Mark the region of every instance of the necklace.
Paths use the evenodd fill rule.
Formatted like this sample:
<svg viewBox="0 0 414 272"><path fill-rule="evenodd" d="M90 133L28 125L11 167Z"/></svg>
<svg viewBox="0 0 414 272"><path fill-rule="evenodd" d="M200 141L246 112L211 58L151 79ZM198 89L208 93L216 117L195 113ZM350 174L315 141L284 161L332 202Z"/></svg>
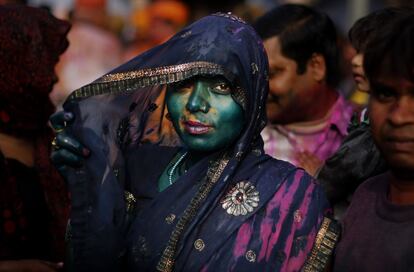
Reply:
<svg viewBox="0 0 414 272"><path fill-rule="evenodd" d="M171 168L170 173L169 171L168 176L169 183L171 186L173 182L172 178L173 180L173 175L176 169L182 161L186 156L188 152L185 152L184 154L180 156L180 157L174 164Z"/></svg>

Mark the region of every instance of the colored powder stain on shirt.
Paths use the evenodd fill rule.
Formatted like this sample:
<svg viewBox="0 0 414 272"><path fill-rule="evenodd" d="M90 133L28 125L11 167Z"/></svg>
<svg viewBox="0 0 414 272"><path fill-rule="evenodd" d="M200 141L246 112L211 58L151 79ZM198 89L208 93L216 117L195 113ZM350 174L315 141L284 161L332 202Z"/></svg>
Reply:
<svg viewBox="0 0 414 272"><path fill-rule="evenodd" d="M320 160L324 161L334 153L339 147L342 141L347 134L347 128L353 112L353 107L340 95L336 102L326 116L321 120L309 122L291 124L287 125L267 125L261 134L265 143L264 148L266 153L275 158L287 161L298 166L297 154L301 152L307 151L317 156Z"/></svg>

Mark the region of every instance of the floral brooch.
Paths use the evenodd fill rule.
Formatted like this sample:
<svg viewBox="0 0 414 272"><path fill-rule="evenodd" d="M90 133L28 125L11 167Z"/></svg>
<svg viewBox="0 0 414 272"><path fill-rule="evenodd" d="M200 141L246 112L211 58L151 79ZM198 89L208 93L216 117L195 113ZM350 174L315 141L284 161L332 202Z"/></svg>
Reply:
<svg viewBox="0 0 414 272"><path fill-rule="evenodd" d="M228 214L236 216L242 215L246 215L248 213L253 211L255 207L257 207L260 199L259 197L259 193L256 189L250 182L244 181L240 181L231 189L221 201L222 207Z"/></svg>

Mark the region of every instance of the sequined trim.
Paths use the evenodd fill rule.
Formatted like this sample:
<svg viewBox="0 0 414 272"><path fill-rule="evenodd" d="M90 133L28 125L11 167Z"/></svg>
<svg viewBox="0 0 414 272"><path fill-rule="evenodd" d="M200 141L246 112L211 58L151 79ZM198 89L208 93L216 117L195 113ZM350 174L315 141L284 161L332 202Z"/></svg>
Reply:
<svg viewBox="0 0 414 272"><path fill-rule="evenodd" d="M136 199L133 194L127 191L124 191L124 196L126 205L126 209L128 213L132 212L134 210L136 202Z"/></svg>
<svg viewBox="0 0 414 272"><path fill-rule="evenodd" d="M197 239L194 243L194 247L196 250L200 252L204 250L205 246L205 244L203 240L201 239Z"/></svg>
<svg viewBox="0 0 414 272"><path fill-rule="evenodd" d="M235 21L245 24L247 24L244 20L239 17L235 15L230 12L225 13L221 12L217 12L219 13L215 13L212 15L217 16L227 18L233 21Z"/></svg>
<svg viewBox="0 0 414 272"><path fill-rule="evenodd" d="M339 237L340 233L340 228L339 223L333 220L328 218L324 218L320 229L316 237L315 243L311 252L310 256L303 267L302 272L306 272L325 271L326 266L332 254Z"/></svg>
<svg viewBox="0 0 414 272"><path fill-rule="evenodd" d="M174 271L173 270L175 259L174 259L178 243L181 236L187 228L189 224L196 214L198 210L215 184L218 180L229 161L227 154L224 154L220 159L212 163L208 171L207 176L201 186L196 195L192 199L190 203L186 208L183 214L178 221L173 231L170 236L169 240L158 263L157 267L157 271L168 272Z"/></svg>
<svg viewBox="0 0 414 272"><path fill-rule="evenodd" d="M92 83L74 91L68 98L68 101L79 98L83 98L105 94L119 94L131 92L138 88L142 88L157 85L175 83L190 78L197 75L222 75L226 77L231 77L220 65L208 62L201 61L197 62L194 62L162 67L142 69L139 70L120 73L107 74L96 81Z"/></svg>
<svg viewBox="0 0 414 272"><path fill-rule="evenodd" d="M245 110L246 110L247 105L247 101L246 92L241 88L237 86L236 86L232 92L232 96L237 103Z"/></svg>

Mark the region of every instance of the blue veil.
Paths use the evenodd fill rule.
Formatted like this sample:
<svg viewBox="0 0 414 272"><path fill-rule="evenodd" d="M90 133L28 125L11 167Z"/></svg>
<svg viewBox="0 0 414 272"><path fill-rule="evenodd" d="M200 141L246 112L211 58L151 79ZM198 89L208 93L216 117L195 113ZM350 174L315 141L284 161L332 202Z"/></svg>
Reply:
<svg viewBox="0 0 414 272"><path fill-rule="evenodd" d="M99 254L102 265L106 264L105 260L113 258L113 252L122 252L124 245L126 227L125 212L127 204L123 198L125 177L125 160L123 152L127 146L149 143L162 146L180 146L181 144L169 121L164 99L166 86L195 76L223 76L230 82L234 90L232 94L235 100L243 107L246 117L244 130L234 145L222 151L216 160L208 163L205 170L207 174L198 190L187 204L179 221L169 236L158 264L158 269L162 271L172 271L180 242L185 232L196 220L197 214L204 208L207 199L217 199L225 190L227 181L236 173L239 166L251 153L263 154L260 132L266 124L265 109L265 102L268 90L268 63L264 48L260 39L251 26L231 14L218 13L204 18L185 28L165 43L142 54L93 82L73 92L64 105L64 109L75 114L76 120L68 130L93 152L82 168L71 171L68 180L72 195L77 195L72 200L71 233L75 269L82 270L90 265ZM93 240L105 237L104 241L95 241L96 247L91 246ZM273 185L274 189L268 191L269 197L278 187Z"/></svg>

